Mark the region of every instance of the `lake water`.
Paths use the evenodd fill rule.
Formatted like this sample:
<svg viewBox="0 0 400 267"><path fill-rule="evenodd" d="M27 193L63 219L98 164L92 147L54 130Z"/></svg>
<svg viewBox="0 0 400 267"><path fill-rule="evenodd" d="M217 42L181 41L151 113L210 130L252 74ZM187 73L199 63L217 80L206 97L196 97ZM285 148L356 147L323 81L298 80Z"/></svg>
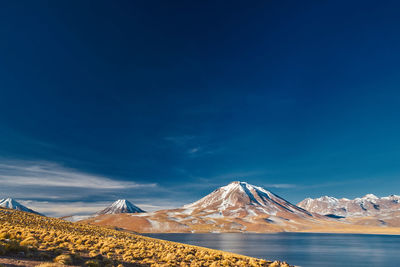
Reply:
<svg viewBox="0 0 400 267"><path fill-rule="evenodd" d="M263 234L239 233L225 233L223 234L147 234L151 237L227 251L254 257L270 260L278 260L285 261L293 265L308 267L319 266L317 267L346 266L380 266L400 266L400 236L380 235L336 234L292 233Z"/></svg>

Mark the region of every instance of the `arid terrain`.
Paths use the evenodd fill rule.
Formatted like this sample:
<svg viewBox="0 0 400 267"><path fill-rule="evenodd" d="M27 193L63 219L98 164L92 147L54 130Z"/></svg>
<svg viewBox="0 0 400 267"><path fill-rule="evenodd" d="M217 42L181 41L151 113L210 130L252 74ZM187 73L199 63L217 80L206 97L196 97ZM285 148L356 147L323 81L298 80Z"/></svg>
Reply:
<svg viewBox="0 0 400 267"><path fill-rule="evenodd" d="M285 263L273 262L220 251L151 238L103 227L67 222L63 220L41 216L30 213L8 209L0 208L0 264L7 266L36 266L42 264L41 266L58 266L62 265L83 266L202 266L290 266Z"/></svg>

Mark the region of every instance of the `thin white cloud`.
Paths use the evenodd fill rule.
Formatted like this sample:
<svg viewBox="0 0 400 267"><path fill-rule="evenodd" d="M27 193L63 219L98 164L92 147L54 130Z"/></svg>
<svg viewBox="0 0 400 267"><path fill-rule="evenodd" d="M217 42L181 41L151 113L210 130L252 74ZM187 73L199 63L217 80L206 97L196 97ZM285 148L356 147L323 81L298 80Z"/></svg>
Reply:
<svg viewBox="0 0 400 267"><path fill-rule="evenodd" d="M294 188L298 186L294 184L264 184L263 187L268 188L281 188L285 189L290 188Z"/></svg>
<svg viewBox="0 0 400 267"><path fill-rule="evenodd" d="M11 186L29 186L52 187L67 187L80 188L103 189L115 189L138 188L142 188L146 187L151 188L157 187L157 184L153 183L145 184L127 181L121 181L115 180L105 177L88 174L73 169L65 168L57 164L45 162L34 163L30 162L16 163L0 163L0 184Z"/></svg>
<svg viewBox="0 0 400 267"><path fill-rule="evenodd" d="M179 136L172 136L166 137L163 139L173 144L183 153L185 153L194 158L219 153L224 150L222 147L217 147L206 141L204 137L191 135L183 135Z"/></svg>
<svg viewBox="0 0 400 267"><path fill-rule="evenodd" d="M196 148L189 149L188 152L189 154L193 154L199 152L200 148L201 147L194 147Z"/></svg>
<svg viewBox="0 0 400 267"><path fill-rule="evenodd" d="M96 213L97 211L101 210L111 204L103 201L99 202L49 202L47 201L17 200L22 204L36 211L48 216L59 217L71 215L90 215Z"/></svg>

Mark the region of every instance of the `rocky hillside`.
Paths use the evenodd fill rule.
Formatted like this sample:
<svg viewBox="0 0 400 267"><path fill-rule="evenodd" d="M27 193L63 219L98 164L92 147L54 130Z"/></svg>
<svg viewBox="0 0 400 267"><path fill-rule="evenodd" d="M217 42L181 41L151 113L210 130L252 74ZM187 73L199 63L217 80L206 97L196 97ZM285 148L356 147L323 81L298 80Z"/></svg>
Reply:
<svg viewBox="0 0 400 267"><path fill-rule="evenodd" d="M343 198L339 199L332 197L326 196L314 199L307 198L296 205L308 211L324 215L333 215L341 217L358 217L383 215L389 213L400 210L400 196L394 195L380 198L372 194L368 194L363 197L352 199Z"/></svg>

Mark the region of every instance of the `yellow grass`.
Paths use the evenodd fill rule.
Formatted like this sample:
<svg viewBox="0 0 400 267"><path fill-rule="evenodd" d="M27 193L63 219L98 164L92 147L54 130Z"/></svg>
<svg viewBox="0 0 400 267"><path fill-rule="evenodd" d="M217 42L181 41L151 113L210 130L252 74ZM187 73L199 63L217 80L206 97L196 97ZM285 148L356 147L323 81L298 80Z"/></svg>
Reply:
<svg viewBox="0 0 400 267"><path fill-rule="evenodd" d="M112 266L135 264L146 266L290 266L285 263L268 261L220 251L156 239L119 231L103 227L83 224L75 224L58 219L45 217L19 211L4 209L0 209L0 255L24 252L27 256L39 258L47 262L53 260L55 264L47 263L43 266L56 266L60 264L68 264L92 266Z"/></svg>

